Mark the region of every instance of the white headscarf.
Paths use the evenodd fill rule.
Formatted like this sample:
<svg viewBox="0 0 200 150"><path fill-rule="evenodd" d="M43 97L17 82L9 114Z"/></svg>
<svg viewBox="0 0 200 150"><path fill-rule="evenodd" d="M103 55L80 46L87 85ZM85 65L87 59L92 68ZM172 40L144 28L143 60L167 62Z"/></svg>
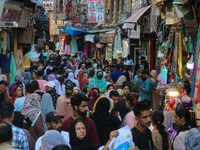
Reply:
<svg viewBox="0 0 200 150"><path fill-rule="evenodd" d="M74 79L74 76L72 72L70 72L68 76L68 79L72 81L72 82L76 84L77 85L75 86L80 88L78 80Z"/></svg>

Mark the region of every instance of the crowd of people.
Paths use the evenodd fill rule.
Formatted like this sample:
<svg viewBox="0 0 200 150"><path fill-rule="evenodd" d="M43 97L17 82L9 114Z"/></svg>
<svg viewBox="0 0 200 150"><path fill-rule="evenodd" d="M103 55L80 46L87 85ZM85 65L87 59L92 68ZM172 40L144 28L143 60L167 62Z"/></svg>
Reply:
<svg viewBox="0 0 200 150"><path fill-rule="evenodd" d="M144 57L140 58L142 64L133 64L133 60L129 56L120 60L114 60L111 64L103 57L97 60L95 59L85 58L78 54L77 58L73 57L68 58L64 56L56 55L51 55L46 67L40 62L37 64L25 69L23 76L16 75L15 82L8 87L6 79L0 81L0 149L45 150L81 150L107 150L113 138L119 136L118 129L124 126L128 126L132 133L133 141L136 147L133 149L148 150L164 150L175 149L173 150L186 149L195 150L199 148L200 130L195 127L191 120L189 110L185 108L178 109L175 113L174 135L169 134L163 124L164 118L162 111L155 110L152 104L155 103L153 92L158 81L156 69L149 73L148 64Z"/></svg>

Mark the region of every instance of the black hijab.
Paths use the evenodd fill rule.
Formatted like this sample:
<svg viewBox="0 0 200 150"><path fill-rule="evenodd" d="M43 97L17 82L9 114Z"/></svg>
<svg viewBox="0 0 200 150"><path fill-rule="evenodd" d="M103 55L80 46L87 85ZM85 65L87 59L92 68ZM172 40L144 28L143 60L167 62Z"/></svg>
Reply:
<svg viewBox="0 0 200 150"><path fill-rule="evenodd" d="M75 120L71 123L69 131L70 140L70 144L72 148L72 150L81 150L79 149L88 150L98 150L99 146L90 141L87 140L85 136L85 139L81 140L78 139L76 135L75 127L77 123L82 122L85 126L86 128L85 122L83 120L79 119L78 119L76 120Z"/></svg>
<svg viewBox="0 0 200 150"><path fill-rule="evenodd" d="M119 129L121 125L121 123L118 117L113 114L109 112L110 106L110 102L108 98L107 97L104 97L100 98L96 105L95 111L90 117L94 122L96 126L98 133L101 145L105 145L108 140L109 140L109 136L111 131Z"/></svg>

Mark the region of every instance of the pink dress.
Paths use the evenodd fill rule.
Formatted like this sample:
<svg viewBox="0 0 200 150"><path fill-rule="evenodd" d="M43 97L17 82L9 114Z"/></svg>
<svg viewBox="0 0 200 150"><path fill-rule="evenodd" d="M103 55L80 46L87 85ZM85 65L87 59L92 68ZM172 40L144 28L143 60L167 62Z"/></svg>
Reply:
<svg viewBox="0 0 200 150"><path fill-rule="evenodd" d="M71 55L71 45L66 45L65 43L65 54L70 55Z"/></svg>

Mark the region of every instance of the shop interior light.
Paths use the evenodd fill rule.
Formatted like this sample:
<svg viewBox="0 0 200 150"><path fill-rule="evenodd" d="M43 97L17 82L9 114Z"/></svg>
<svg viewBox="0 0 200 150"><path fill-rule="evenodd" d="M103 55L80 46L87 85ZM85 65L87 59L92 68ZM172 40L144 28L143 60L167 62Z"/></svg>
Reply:
<svg viewBox="0 0 200 150"><path fill-rule="evenodd" d="M175 97L173 96L178 96L179 92L178 94L178 91L169 91L169 96Z"/></svg>
<svg viewBox="0 0 200 150"><path fill-rule="evenodd" d="M194 64L190 59L187 63L187 68L191 70L194 68Z"/></svg>
<svg viewBox="0 0 200 150"><path fill-rule="evenodd" d="M191 70L194 68L193 57L192 55L191 59L187 62L187 68Z"/></svg>

